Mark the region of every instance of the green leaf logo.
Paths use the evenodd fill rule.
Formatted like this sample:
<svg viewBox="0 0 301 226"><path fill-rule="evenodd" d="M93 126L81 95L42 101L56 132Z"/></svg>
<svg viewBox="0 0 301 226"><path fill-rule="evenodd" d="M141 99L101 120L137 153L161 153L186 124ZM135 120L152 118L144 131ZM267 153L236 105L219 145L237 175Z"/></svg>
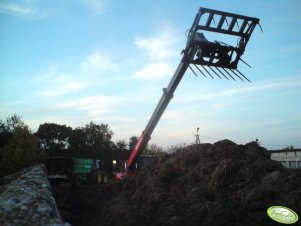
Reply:
<svg viewBox="0 0 301 226"><path fill-rule="evenodd" d="M273 220L283 224L292 224L298 221L298 215L292 210L286 207L280 206L273 206L269 208L268 207L267 213L269 217L273 219Z"/></svg>

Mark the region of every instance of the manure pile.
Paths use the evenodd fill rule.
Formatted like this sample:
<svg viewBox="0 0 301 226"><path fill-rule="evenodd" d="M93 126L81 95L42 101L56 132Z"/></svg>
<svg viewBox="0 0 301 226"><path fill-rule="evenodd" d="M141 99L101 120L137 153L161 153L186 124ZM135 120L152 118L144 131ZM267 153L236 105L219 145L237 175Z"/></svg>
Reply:
<svg viewBox="0 0 301 226"><path fill-rule="evenodd" d="M192 226L194 225L213 226L237 225L241 226L254 225L280 225L269 218L266 213L268 207L275 205L288 206L301 216L301 180L300 175L290 172L279 163L271 160L269 152L254 142L243 145L238 145L227 139L213 144L206 144L192 145L182 149L173 154L162 157L154 167L140 171L122 182L106 187L102 199L96 207L97 217L92 221L96 225L180 225Z"/></svg>

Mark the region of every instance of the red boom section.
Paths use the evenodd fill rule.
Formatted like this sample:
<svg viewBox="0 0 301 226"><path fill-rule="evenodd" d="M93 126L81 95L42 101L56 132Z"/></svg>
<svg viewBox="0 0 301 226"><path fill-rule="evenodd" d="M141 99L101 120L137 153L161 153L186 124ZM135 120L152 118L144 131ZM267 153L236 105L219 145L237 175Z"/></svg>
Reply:
<svg viewBox="0 0 301 226"><path fill-rule="evenodd" d="M129 168L131 168L133 163L138 155L138 152L140 152L142 143L144 142L144 138L143 133L142 133L135 146L128 160L126 161L128 169Z"/></svg>

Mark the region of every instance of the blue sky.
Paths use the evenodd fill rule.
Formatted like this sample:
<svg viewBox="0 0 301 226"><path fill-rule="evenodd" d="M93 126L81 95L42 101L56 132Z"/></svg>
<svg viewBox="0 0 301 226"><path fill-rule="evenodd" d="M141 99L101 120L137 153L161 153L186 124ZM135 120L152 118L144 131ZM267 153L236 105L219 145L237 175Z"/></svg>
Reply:
<svg viewBox="0 0 301 226"><path fill-rule="evenodd" d="M92 120L98 123L107 123L114 132L114 140L127 139L133 135L139 136L146 125L162 93L162 88L166 87L181 58L181 50L185 48L186 41L185 32L191 25L199 7L205 7L260 18L263 32L257 27L250 40L243 58L252 65L251 69L240 63L239 68L252 82L231 81L224 79L212 79L194 76L191 71L187 71L168 107L153 133L151 142L166 147L178 144L189 144L195 141L196 127L200 128L200 138L202 142L213 142L223 139L229 139L242 144L258 138L262 145L270 149L280 149L292 144L296 148L301 148L301 6L300 0L261 0L245 1L231 0L227 1L209 0L196 1L170 0L161 1L129 0L125 1L107 0L62 0L58 1L46 0L0 0L0 118L3 119L16 113L21 116L34 132L41 123L50 122L69 125L73 127L82 126ZM223 37L217 34L212 34L213 38L220 41Z"/></svg>

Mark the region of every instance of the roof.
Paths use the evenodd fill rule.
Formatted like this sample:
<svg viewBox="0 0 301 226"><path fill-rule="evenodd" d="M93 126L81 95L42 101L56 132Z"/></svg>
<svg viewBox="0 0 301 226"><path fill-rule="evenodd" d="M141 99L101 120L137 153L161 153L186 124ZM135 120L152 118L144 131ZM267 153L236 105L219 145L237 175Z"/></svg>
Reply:
<svg viewBox="0 0 301 226"><path fill-rule="evenodd" d="M279 150L269 150L270 153L282 153L297 152L301 152L301 149L289 149L291 150L286 149L283 149Z"/></svg>

